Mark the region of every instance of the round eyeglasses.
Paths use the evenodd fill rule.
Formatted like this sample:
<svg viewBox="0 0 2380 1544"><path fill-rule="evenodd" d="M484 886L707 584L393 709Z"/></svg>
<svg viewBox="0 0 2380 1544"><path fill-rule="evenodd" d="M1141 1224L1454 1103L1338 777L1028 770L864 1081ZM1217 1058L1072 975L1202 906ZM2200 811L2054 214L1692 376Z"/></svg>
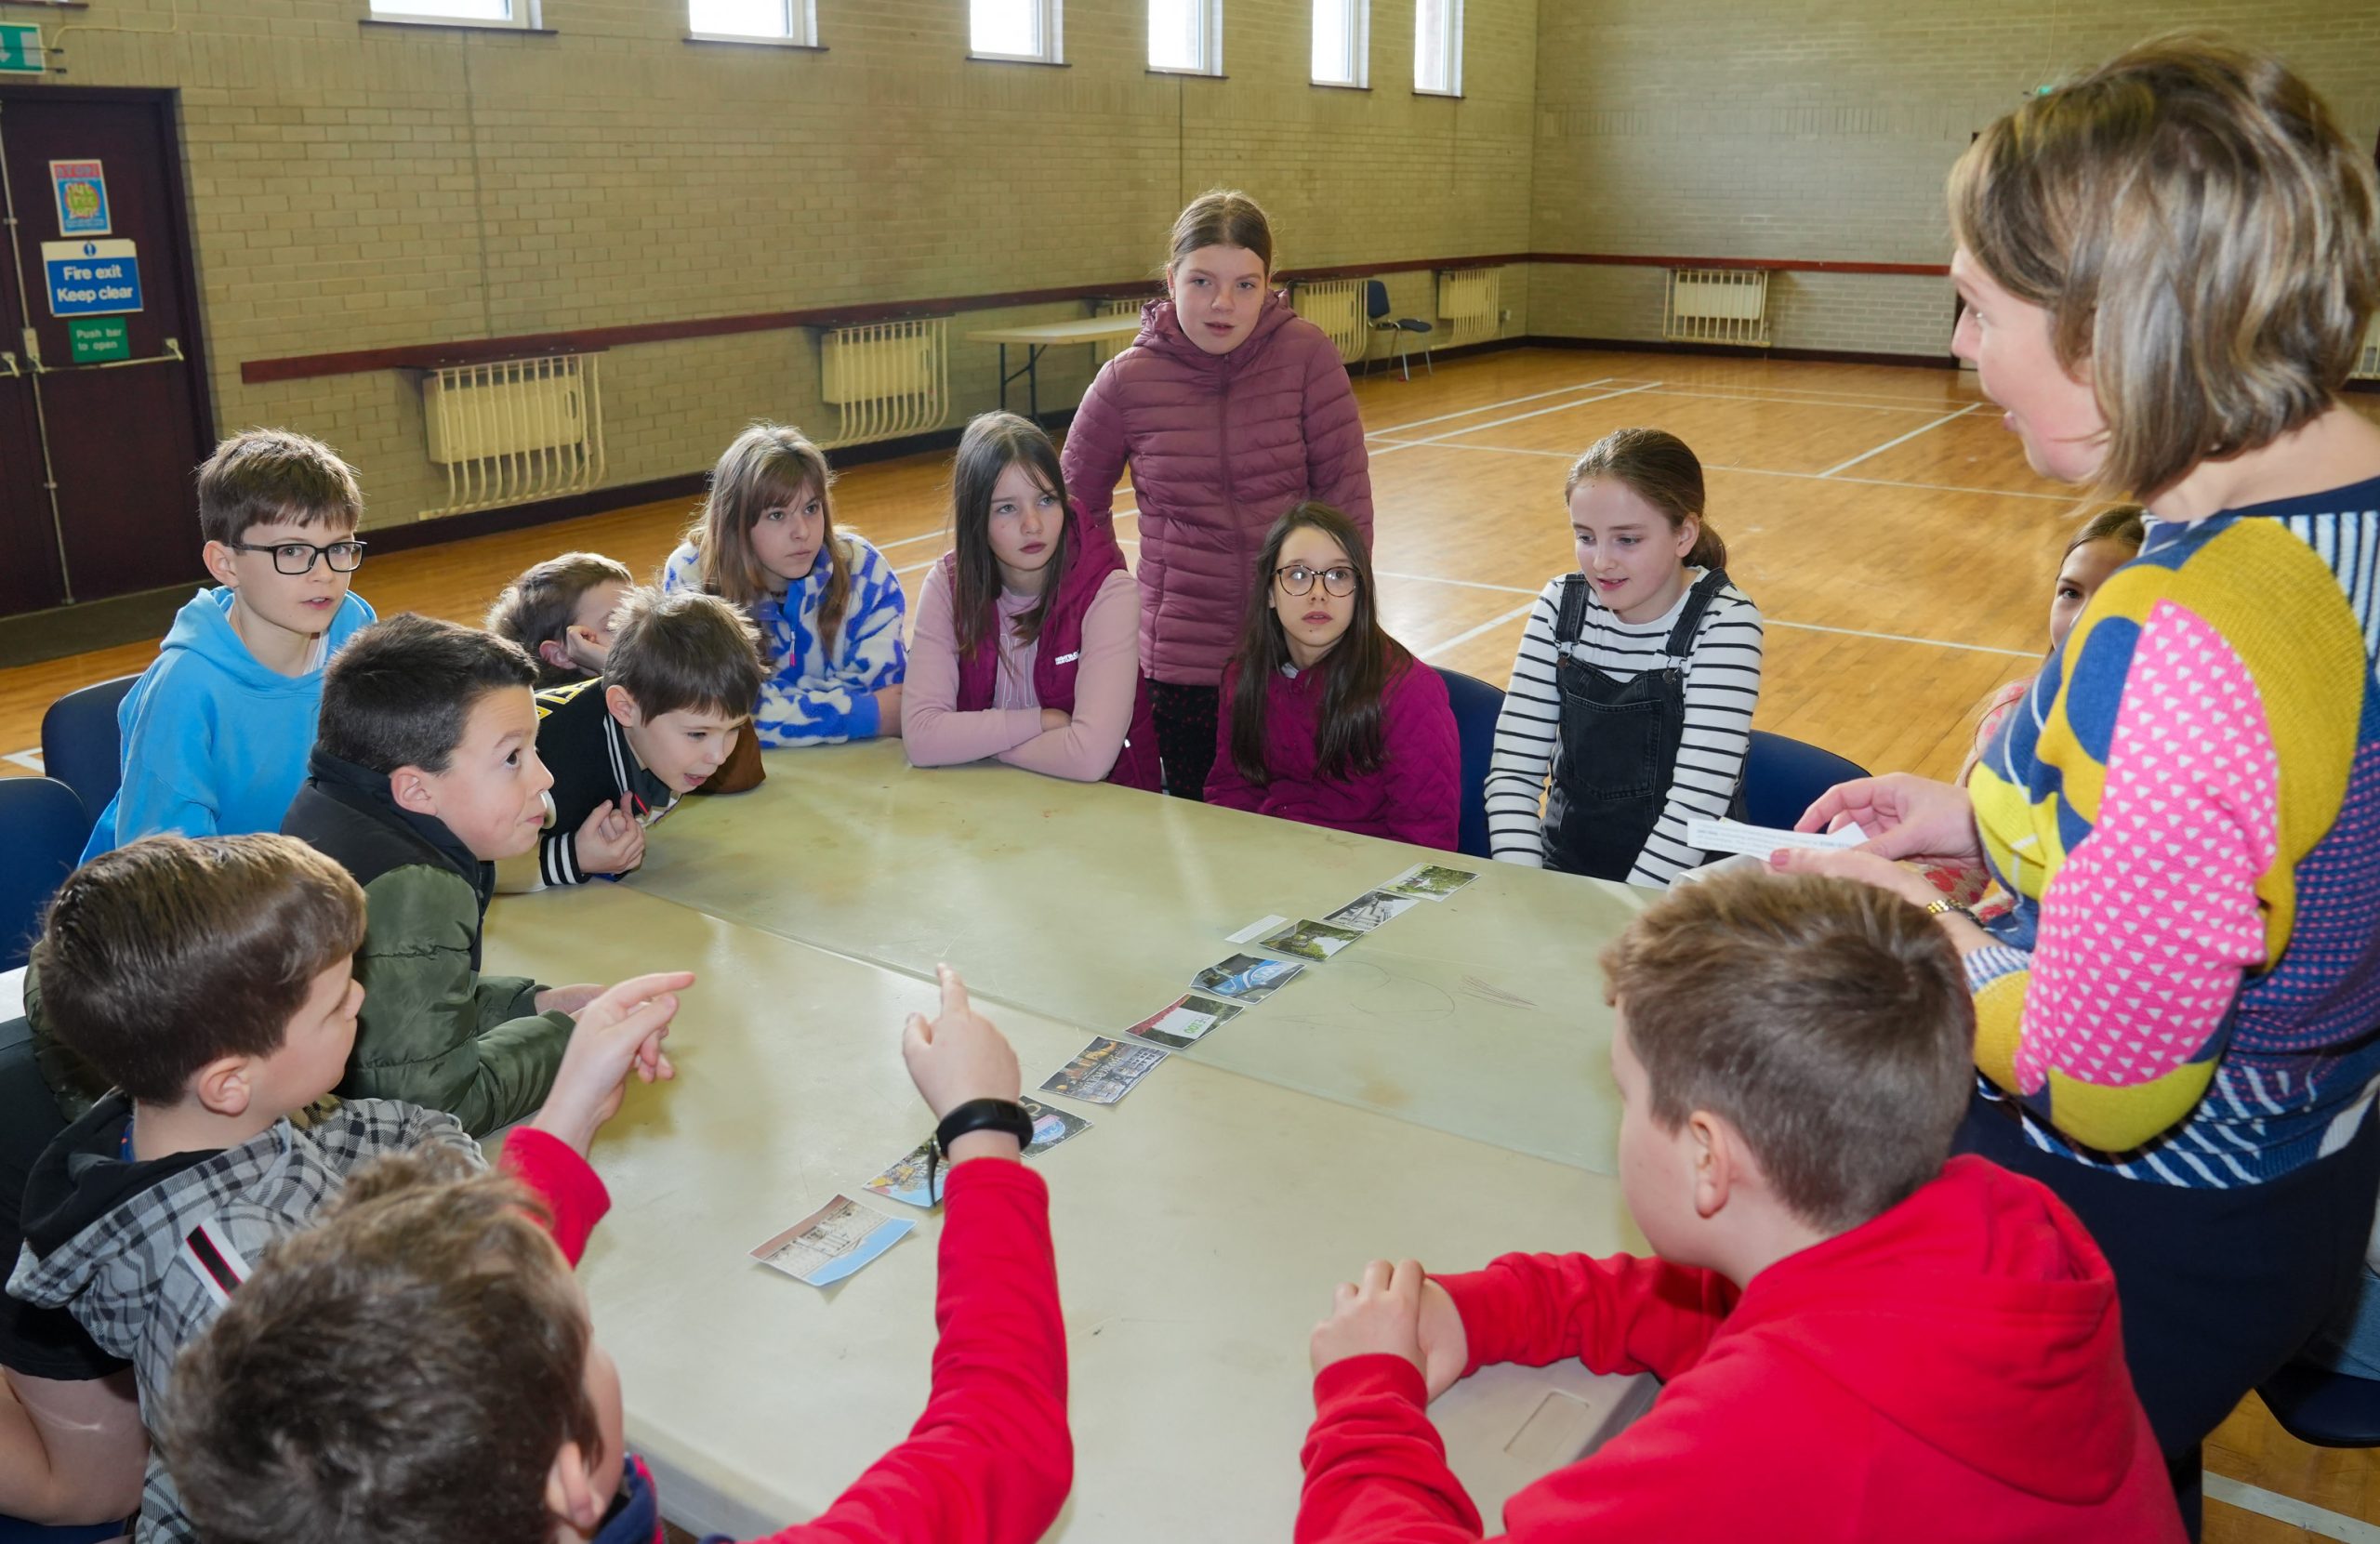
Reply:
<svg viewBox="0 0 2380 1544"><path fill-rule="evenodd" d="M361 540L350 539L323 546L301 542L257 545L235 541L224 544L235 552L271 552L276 572L285 575L298 576L311 573L318 559L326 561L334 572L347 573L356 571L363 560L366 544Z"/></svg>
<svg viewBox="0 0 2380 1544"><path fill-rule="evenodd" d="M1355 594L1358 577L1352 566L1339 565L1324 570L1316 570L1302 564L1289 564L1275 570L1275 577L1285 594L1294 597L1310 594L1318 577L1329 595L1343 598Z"/></svg>

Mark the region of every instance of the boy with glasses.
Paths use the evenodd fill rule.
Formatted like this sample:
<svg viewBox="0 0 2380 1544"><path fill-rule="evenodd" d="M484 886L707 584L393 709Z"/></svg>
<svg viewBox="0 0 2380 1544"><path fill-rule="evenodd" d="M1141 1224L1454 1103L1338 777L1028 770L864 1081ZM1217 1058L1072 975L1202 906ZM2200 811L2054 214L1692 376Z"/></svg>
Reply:
<svg viewBox="0 0 2380 1544"><path fill-rule="evenodd" d="M317 441L280 429L253 429L225 440L197 473L203 559L217 586L198 592L178 613L157 658L127 693L119 708L123 785L89 836L83 861L148 835L168 832L195 836L275 831L304 778L321 695L324 665L351 633L376 620L373 609L349 587L365 545L353 536L364 505L354 474L338 455Z"/></svg>

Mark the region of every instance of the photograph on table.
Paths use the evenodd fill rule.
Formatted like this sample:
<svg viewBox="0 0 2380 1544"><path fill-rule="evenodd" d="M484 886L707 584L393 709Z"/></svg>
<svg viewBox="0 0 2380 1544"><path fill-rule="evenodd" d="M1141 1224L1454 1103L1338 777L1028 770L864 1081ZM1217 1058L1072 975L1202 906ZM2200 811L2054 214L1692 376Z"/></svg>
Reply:
<svg viewBox="0 0 2380 1544"><path fill-rule="evenodd" d="M1129 1093L1138 1081L1165 1059L1165 1051L1152 1047L1130 1046L1119 1040L1099 1036L1039 1087L1045 1091L1091 1103L1113 1104Z"/></svg>
<svg viewBox="0 0 2380 1544"><path fill-rule="evenodd" d="M1038 1155L1088 1128L1091 1123L1081 1117L1026 1097L1021 1097L1019 1102L1035 1123L1033 1140L1023 1149L1025 1156Z"/></svg>
<svg viewBox="0 0 2380 1544"><path fill-rule="evenodd" d="M1363 936L1361 931L1312 920L1300 920L1259 940L1259 946L1276 952L1316 961L1325 961Z"/></svg>
<svg viewBox="0 0 2380 1544"><path fill-rule="evenodd" d="M1126 1033L1176 1049L1188 1048L1213 1028L1238 1015L1243 1010L1229 1003L1194 994L1187 994L1130 1028Z"/></svg>
<svg viewBox="0 0 2380 1544"><path fill-rule="evenodd" d="M1438 865L1415 865L1386 883L1382 889L1435 902L1445 900L1477 878L1476 873Z"/></svg>
<svg viewBox="0 0 2380 1544"><path fill-rule="evenodd" d="M844 1279L875 1260L914 1229L913 1222L882 1215L839 1194L827 1205L749 1251L753 1259L811 1286L824 1287Z"/></svg>
<svg viewBox="0 0 2380 1544"><path fill-rule="evenodd" d="M1373 930L1421 902L1421 897L1384 890L1374 890L1367 892L1335 911L1327 914L1323 920L1336 927L1362 933Z"/></svg>
<svg viewBox="0 0 2380 1544"><path fill-rule="evenodd" d="M1236 953L1197 972L1190 984L1198 992L1231 999L1242 1005L1258 1004L1302 972L1304 965Z"/></svg>
<svg viewBox="0 0 2380 1544"><path fill-rule="evenodd" d="M929 1210L941 1203L948 1167L933 1158L930 1141L921 1142L882 1173L866 1182L866 1190Z"/></svg>

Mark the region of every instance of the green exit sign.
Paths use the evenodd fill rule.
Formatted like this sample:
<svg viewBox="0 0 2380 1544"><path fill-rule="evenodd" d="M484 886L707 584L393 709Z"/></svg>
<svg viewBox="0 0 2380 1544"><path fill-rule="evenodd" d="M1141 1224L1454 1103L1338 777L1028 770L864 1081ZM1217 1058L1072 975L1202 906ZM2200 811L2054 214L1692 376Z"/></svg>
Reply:
<svg viewBox="0 0 2380 1544"><path fill-rule="evenodd" d="M42 73L46 71L45 52L40 27L36 24L0 23L0 73Z"/></svg>
<svg viewBox="0 0 2380 1544"><path fill-rule="evenodd" d="M68 323L72 359L77 364L128 360L130 356L127 325L121 317L86 321L73 321Z"/></svg>

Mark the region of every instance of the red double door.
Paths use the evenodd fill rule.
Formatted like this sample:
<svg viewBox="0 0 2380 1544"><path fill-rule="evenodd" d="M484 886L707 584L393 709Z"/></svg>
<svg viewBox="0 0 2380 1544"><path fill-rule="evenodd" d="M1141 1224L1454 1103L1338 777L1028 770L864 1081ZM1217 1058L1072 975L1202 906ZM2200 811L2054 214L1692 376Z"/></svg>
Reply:
<svg viewBox="0 0 2380 1544"><path fill-rule="evenodd" d="M16 614L203 579L191 474L213 442L172 94L41 86L0 86L0 167L4 165L7 245L0 248L0 615Z"/></svg>

